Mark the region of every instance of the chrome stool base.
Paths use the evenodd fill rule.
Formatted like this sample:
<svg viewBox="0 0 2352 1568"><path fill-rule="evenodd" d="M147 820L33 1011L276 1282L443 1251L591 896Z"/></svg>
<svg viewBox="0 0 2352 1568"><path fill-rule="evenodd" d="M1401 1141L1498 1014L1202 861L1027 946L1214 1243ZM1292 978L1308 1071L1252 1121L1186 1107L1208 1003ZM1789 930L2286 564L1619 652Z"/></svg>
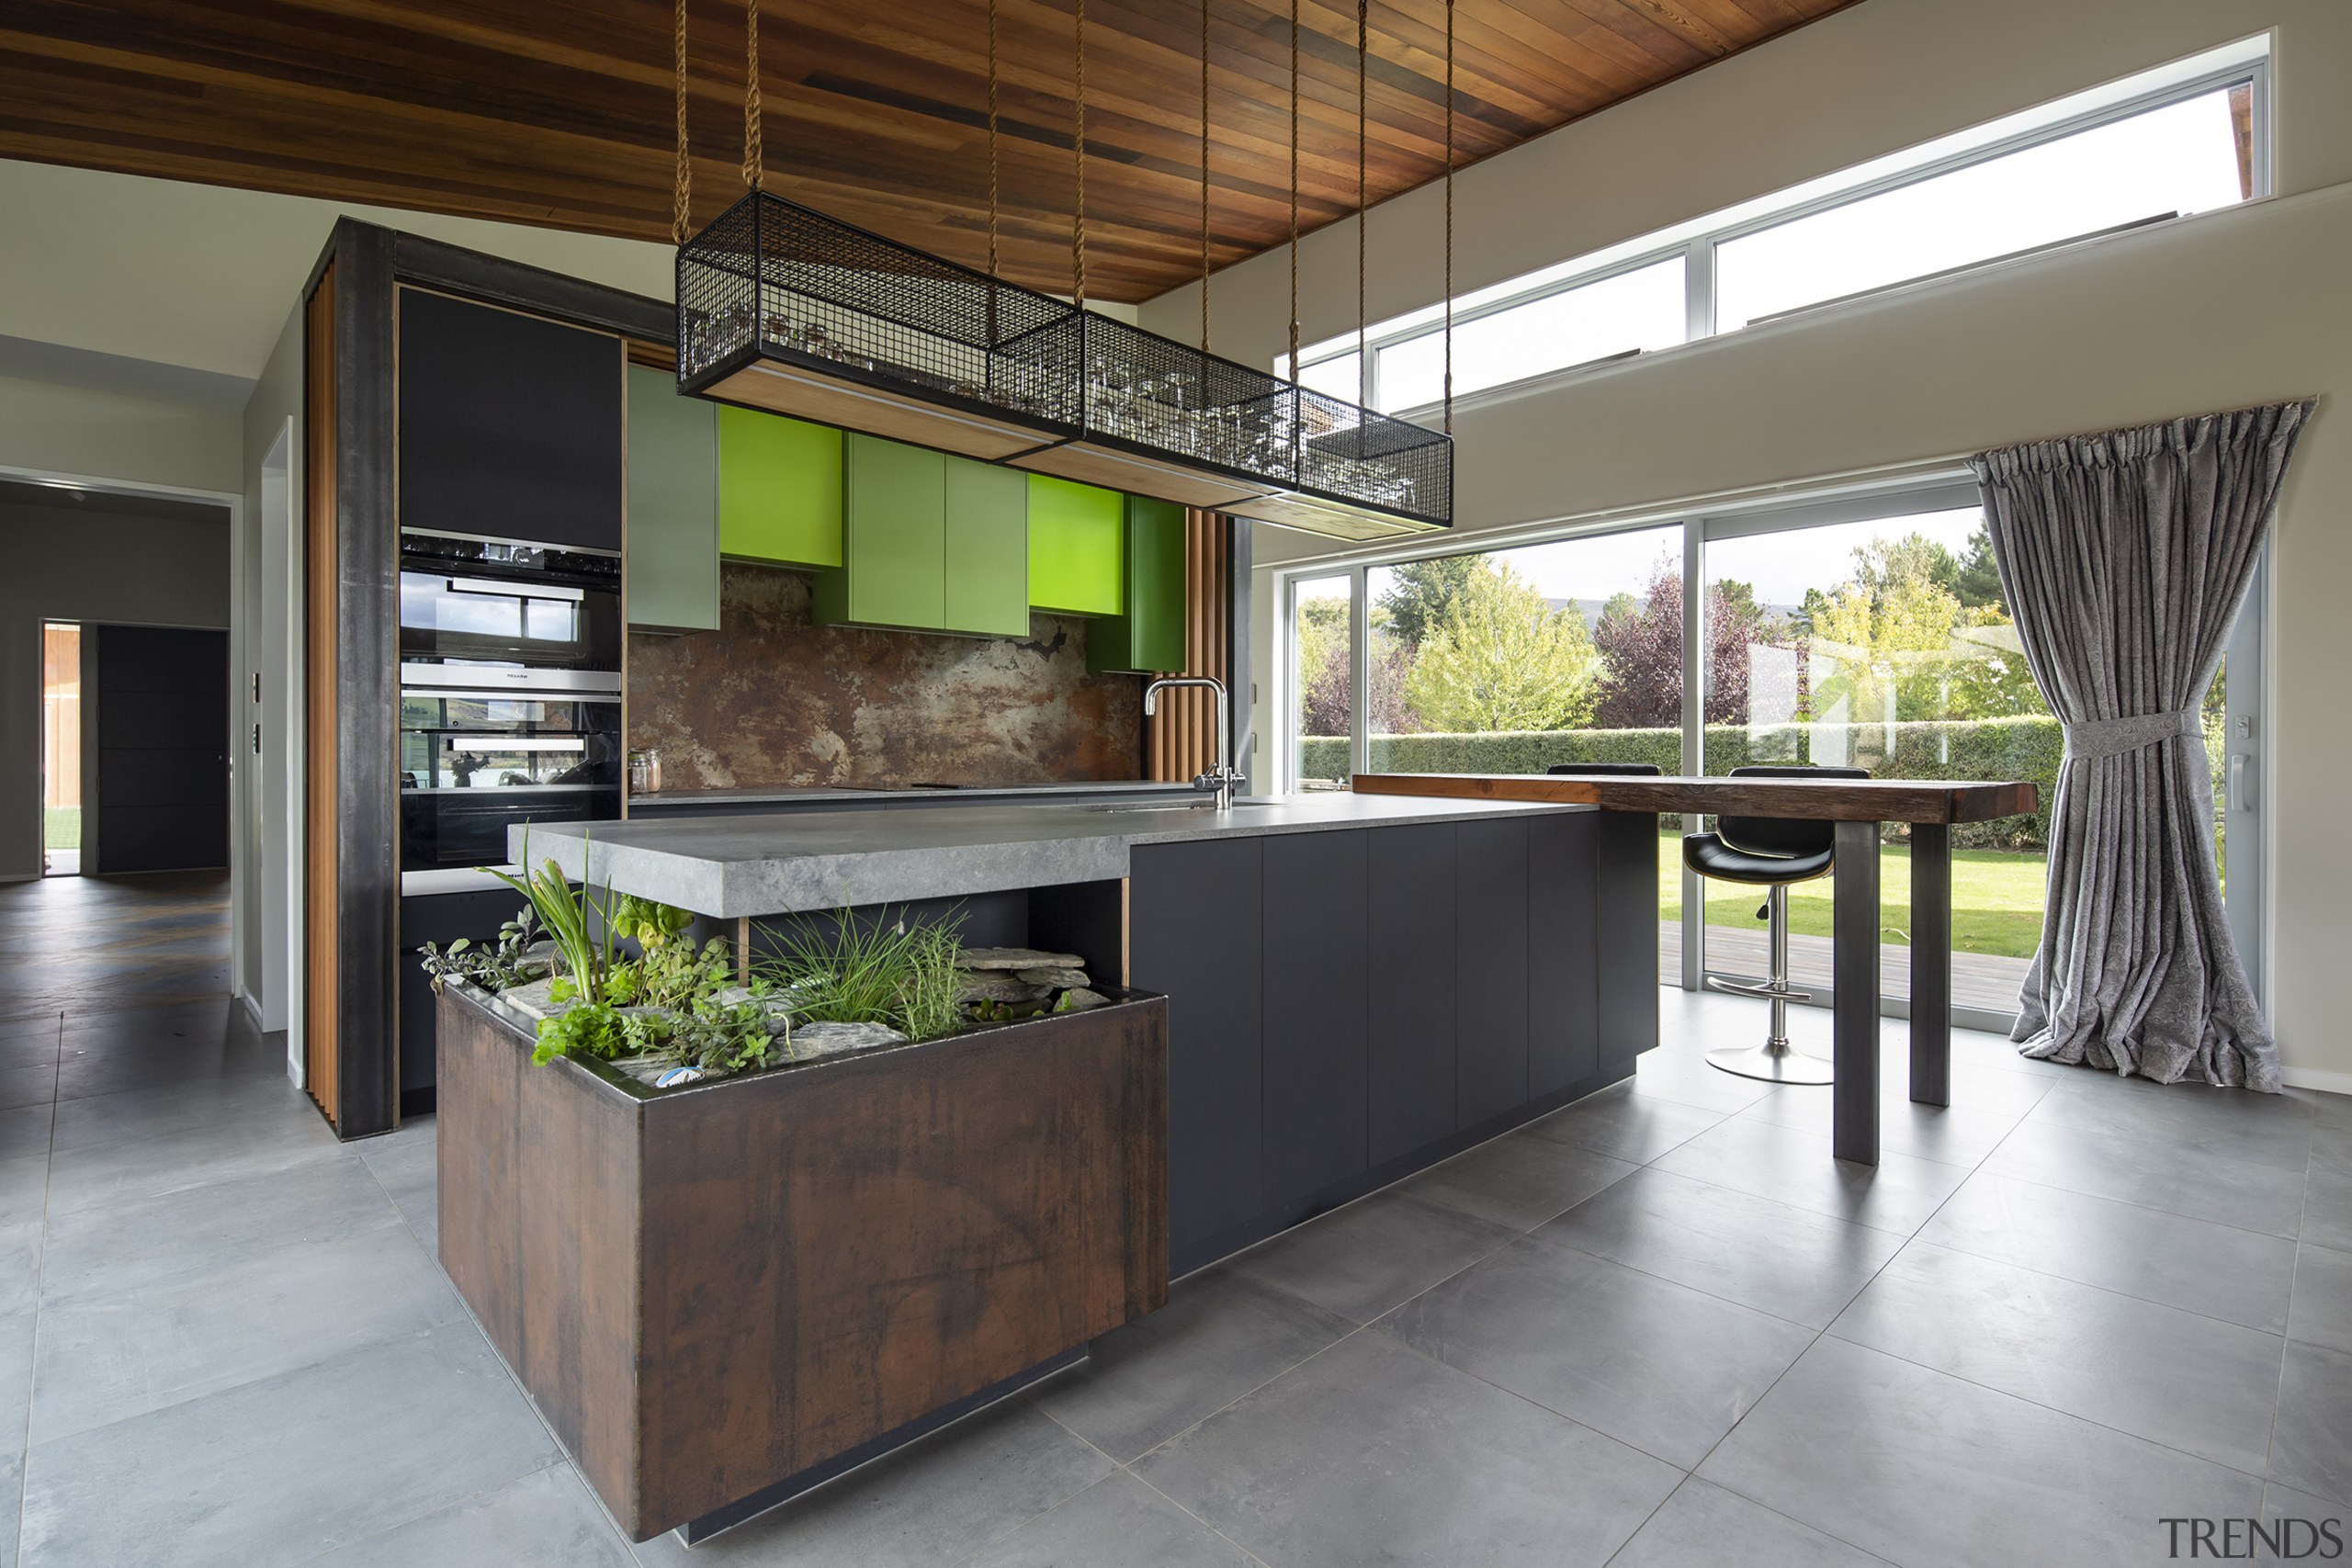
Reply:
<svg viewBox="0 0 2352 1568"><path fill-rule="evenodd" d="M1726 1046L1709 1051L1706 1056L1709 1066L1737 1077L1791 1085L1826 1086L1833 1082L1833 1066L1827 1060L1796 1050L1783 1039L1755 1046Z"/></svg>

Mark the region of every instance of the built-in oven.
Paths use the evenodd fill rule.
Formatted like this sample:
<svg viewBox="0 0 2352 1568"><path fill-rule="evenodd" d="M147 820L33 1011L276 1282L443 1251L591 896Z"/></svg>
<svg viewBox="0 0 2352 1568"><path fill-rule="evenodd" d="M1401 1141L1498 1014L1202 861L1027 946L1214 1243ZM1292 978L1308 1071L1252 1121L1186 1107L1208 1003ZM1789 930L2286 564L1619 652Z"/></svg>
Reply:
<svg viewBox="0 0 2352 1568"><path fill-rule="evenodd" d="M622 634L618 561L611 557L545 547L406 535L401 546L400 752L401 822L401 864L403 872L500 865L508 861L508 829L515 824L611 820L621 816L625 761L619 668Z"/></svg>

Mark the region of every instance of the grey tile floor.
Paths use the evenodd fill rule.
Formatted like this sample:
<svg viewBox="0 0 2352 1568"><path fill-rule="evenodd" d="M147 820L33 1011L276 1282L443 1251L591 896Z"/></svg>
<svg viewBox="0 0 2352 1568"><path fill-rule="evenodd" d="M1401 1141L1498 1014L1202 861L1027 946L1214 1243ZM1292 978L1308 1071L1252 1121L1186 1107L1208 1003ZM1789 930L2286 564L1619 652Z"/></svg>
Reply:
<svg viewBox="0 0 2352 1568"><path fill-rule="evenodd" d="M0 1568L670 1563L920 1565L1550 1565L2146 1563L2166 1561L2165 1517L2325 1518L2352 1514L2352 1100L2163 1088L2022 1061L1997 1039L1961 1037L1952 1110L1924 1111L1903 1099L1901 1025L1888 1027L1887 1161L1872 1172L1827 1157L1826 1091L1753 1085L1706 1069L1701 1047L1759 1030L1752 1003L1666 993L1666 1043L1623 1084L1176 1285L1169 1307L1101 1343L1089 1367L688 1553L671 1537L632 1549L617 1533L480 1335L435 1263L433 1124L340 1145L283 1075L283 1040L257 1036L220 1000L218 887L87 883L0 890L0 928L21 956L0 979ZM1802 1034L1826 1039L1826 1016L1799 1012Z"/></svg>

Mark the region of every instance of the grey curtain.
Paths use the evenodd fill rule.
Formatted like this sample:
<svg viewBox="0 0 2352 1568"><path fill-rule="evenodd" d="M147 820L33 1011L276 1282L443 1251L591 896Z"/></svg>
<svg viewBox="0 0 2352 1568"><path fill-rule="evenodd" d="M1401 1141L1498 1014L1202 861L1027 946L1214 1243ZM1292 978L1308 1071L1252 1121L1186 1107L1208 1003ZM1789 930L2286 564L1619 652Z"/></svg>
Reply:
<svg viewBox="0 0 2352 1568"><path fill-rule="evenodd" d="M2004 593L2033 673L2066 734L2052 821L2043 938L2023 986L2015 1036L2022 1054L2173 1082L2185 1077L2274 1092L2280 1087L2277 1053L2225 925L2212 839L2214 799L2198 714L2257 561L2294 444L2313 406L2303 401L1989 451L1973 458Z"/></svg>

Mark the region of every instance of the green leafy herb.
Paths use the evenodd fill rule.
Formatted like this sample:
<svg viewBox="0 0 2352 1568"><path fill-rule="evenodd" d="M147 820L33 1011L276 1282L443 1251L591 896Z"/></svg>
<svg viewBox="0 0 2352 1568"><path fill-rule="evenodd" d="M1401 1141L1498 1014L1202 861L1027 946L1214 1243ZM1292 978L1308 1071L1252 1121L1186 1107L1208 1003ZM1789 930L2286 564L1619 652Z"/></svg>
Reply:
<svg viewBox="0 0 2352 1568"><path fill-rule="evenodd" d="M784 930L782 954L762 964L761 977L793 998L796 1012L814 1021L884 1023L918 1041L951 1032L961 1021L957 999L967 982L956 963L962 945L946 921L888 920L886 915L866 920L846 914L826 925L800 919Z"/></svg>

